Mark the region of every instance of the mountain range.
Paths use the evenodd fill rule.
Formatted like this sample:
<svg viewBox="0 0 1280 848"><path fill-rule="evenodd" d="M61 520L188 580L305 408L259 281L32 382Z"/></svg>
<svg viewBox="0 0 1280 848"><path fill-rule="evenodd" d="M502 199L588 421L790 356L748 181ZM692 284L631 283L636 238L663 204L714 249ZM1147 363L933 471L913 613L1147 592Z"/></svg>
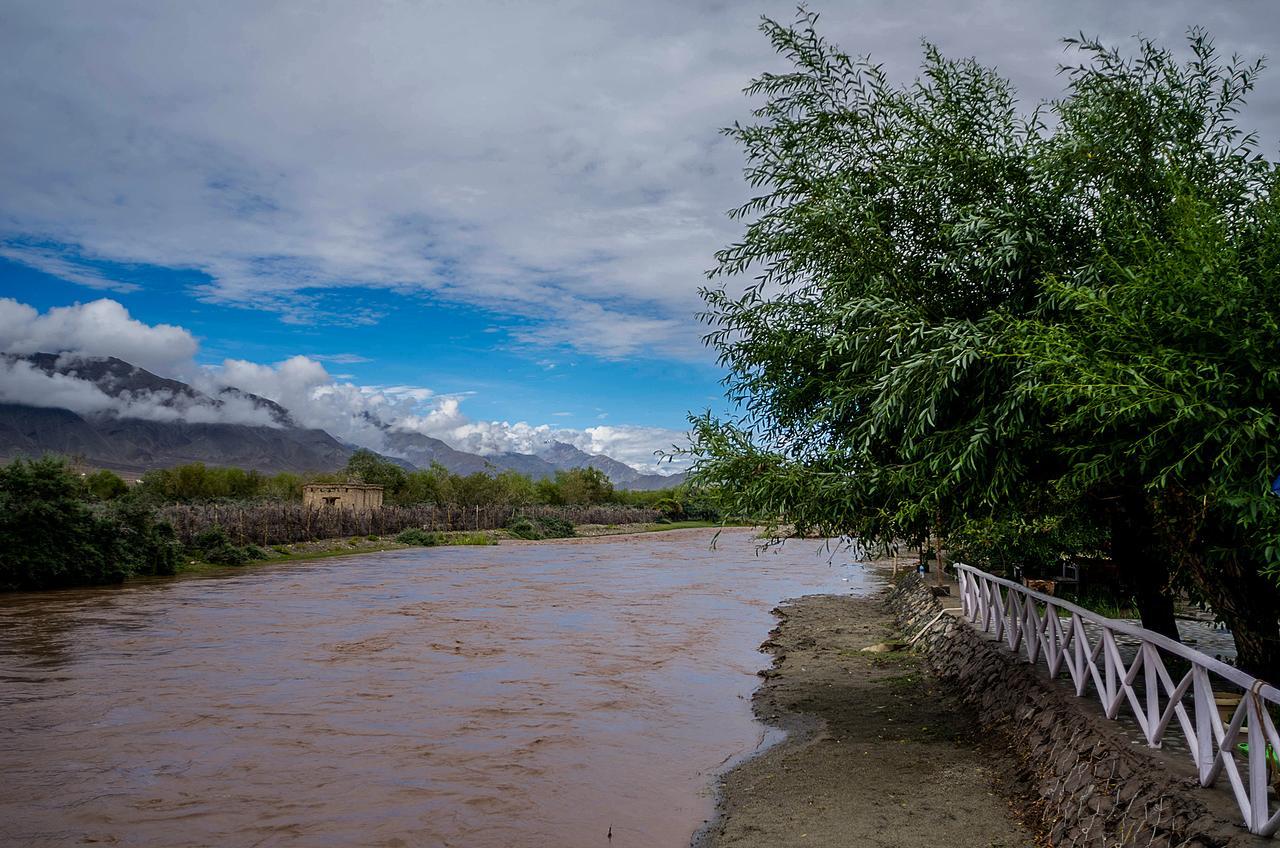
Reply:
<svg viewBox="0 0 1280 848"><path fill-rule="evenodd" d="M343 466L357 446L340 441L324 430L300 426L288 410L272 400L227 386L209 394L180 381L164 378L115 357L69 357L47 352L26 355L0 354L0 363L11 369L24 366L50 377L60 375L76 385L87 384L117 403L101 410L77 412L67 408L0 401L0 459L56 453L75 457L86 464L131 474L193 462L258 470L263 473L335 471ZM534 454L510 453L481 455L459 450L437 438L380 424L385 438L380 452L407 468L426 468L435 462L458 474L514 470L538 480L555 475L555 471L594 466L621 489L654 489L677 485L684 476L647 474L608 456L589 454L565 442L553 441Z"/></svg>

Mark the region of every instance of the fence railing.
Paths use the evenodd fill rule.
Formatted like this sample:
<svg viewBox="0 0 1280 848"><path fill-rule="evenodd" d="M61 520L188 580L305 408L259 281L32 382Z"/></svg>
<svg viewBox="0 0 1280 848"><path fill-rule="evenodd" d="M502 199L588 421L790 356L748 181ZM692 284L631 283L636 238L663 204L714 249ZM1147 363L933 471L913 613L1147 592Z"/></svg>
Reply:
<svg viewBox="0 0 1280 848"><path fill-rule="evenodd" d="M977 627L1001 641L1032 664L1043 661L1051 678L1067 672L1079 697L1087 696L1091 688L1109 719L1116 719L1127 705L1150 747L1160 748L1170 733L1182 732L1202 786L1210 787L1225 774L1249 831L1269 837L1280 830L1280 811L1273 812L1269 792L1269 767L1275 768L1280 739L1270 710L1280 703L1280 690L1236 668L1161 635L1126 622L1106 618L1065 601L962 564L957 564L963 613ZM1228 722L1219 713L1217 696L1225 690L1242 695ZM1116 636L1136 640L1136 652L1130 662L1123 657ZM1166 663L1165 657L1180 675L1176 682Z"/></svg>
<svg viewBox="0 0 1280 848"><path fill-rule="evenodd" d="M370 534L394 534L409 528L450 531L494 530L504 527L516 516L535 518L560 518L574 524L620 524L653 522L662 514L656 510L608 504L589 506L525 506L495 505L486 506L386 505L379 509L361 512L338 508L309 508L296 502L168 504L158 510L157 517L172 525L180 542L190 544L197 535L215 527L223 528L236 544L271 545Z"/></svg>

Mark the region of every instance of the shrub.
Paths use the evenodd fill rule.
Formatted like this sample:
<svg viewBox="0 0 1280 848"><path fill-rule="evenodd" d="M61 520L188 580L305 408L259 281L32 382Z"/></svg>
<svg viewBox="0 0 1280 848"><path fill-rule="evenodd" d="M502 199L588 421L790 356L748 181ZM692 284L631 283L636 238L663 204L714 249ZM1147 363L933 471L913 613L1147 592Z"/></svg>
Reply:
<svg viewBox="0 0 1280 848"><path fill-rule="evenodd" d="M133 573L171 573L176 567L176 547L170 527L155 523L149 512L130 502L96 511L89 506L85 484L59 459L49 458L32 461L19 460L0 468L0 590L35 589L120 582Z"/></svg>
<svg viewBox="0 0 1280 848"><path fill-rule="evenodd" d="M557 517L539 517L517 516L506 527L507 531L518 538L529 540L538 540L552 538L566 538L575 536L576 532L572 523L565 519Z"/></svg>
<svg viewBox="0 0 1280 848"><path fill-rule="evenodd" d="M544 517L537 520L542 527L545 538L567 538L575 536L576 532L572 523L566 519L555 517Z"/></svg>
<svg viewBox="0 0 1280 848"><path fill-rule="evenodd" d="M440 540L438 534L426 530L421 528L411 528L402 532L395 537L397 542L404 544L418 546L435 546L439 544Z"/></svg>
<svg viewBox="0 0 1280 848"><path fill-rule="evenodd" d="M206 562L220 565L237 566L245 564L251 557L247 549L233 544L224 529L218 525L197 535L191 545L194 552Z"/></svg>
<svg viewBox="0 0 1280 848"><path fill-rule="evenodd" d="M528 540L539 540L544 538L540 527L527 517L520 517L512 520L506 527L507 531L517 538Z"/></svg>

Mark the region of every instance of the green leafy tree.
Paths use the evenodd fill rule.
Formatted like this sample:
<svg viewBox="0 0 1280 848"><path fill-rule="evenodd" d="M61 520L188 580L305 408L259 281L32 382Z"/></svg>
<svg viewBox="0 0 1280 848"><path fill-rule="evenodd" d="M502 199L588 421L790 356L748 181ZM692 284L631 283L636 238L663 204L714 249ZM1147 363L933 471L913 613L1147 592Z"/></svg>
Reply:
<svg viewBox="0 0 1280 848"><path fill-rule="evenodd" d="M84 484L92 497L101 501L113 500L126 494L129 490L128 484L116 474L106 469L102 469L91 474L85 475Z"/></svg>
<svg viewBox="0 0 1280 848"><path fill-rule="evenodd" d="M1008 82L972 61L953 62L926 46L923 77L906 86L893 86L879 66L849 57L817 34L816 15L803 12L794 27L766 20L761 28L794 68L754 80L746 93L764 98L753 123L726 130L747 152L747 180L759 193L733 214L748 223L742 240L720 252L713 280L754 276L741 295L724 286L704 289L710 342L727 370L728 396L742 411L735 419L694 419L695 482L701 489L719 492L729 514L787 519L801 531L916 540L1042 492L1060 471L1044 440L1036 408L1015 391L1018 366L991 355L1004 349L1001 317L1034 311L1045 271L1078 263L1089 243L1069 200L1037 166L1048 153L1039 116L1022 117Z"/></svg>
<svg viewBox="0 0 1280 848"><path fill-rule="evenodd" d="M397 496L406 483L406 473L404 469L387 459L367 449L359 449L350 456L345 467L345 473L350 477L362 483L383 486L387 496L393 498Z"/></svg>
<svg viewBox="0 0 1280 848"><path fill-rule="evenodd" d="M117 546L115 527L94 515L84 499L81 481L60 459L47 458L33 461L18 460L0 468L0 589L30 589L119 582L129 574L129 563Z"/></svg>
<svg viewBox="0 0 1280 848"><path fill-rule="evenodd" d="M608 502L613 496L613 485L605 473L593 467L557 470L554 480L554 485L558 504L588 505Z"/></svg>
<svg viewBox="0 0 1280 848"><path fill-rule="evenodd" d="M1066 71L1066 96L1024 114L1007 80L972 61L953 62L926 45L921 77L907 85L892 85L880 67L845 54L816 33L817 16L803 11L793 27L765 19L762 29L793 68L756 79L746 91L764 100L751 123L726 130L746 151L748 181L758 194L733 213L746 224L743 239L718 253L717 286L704 289L710 344L727 370L726 387L739 412L727 419L694 418L695 487L716 494L728 513L791 521L802 531L857 535L868 541L995 538L1042 551L1110 547L1137 596L1145 624L1175 634L1168 483L1131 455L1098 473L1081 473L1080 459L1118 437L1066 415L1067 398L1037 384L1046 379L1027 343L1027 325L1074 325L1056 283L1066 280L1085 293L1104 290L1114 265L1141 267L1153 259L1141 241L1160 243L1175 231L1180 196L1190 191L1227 219L1244 221L1271 167L1252 153L1250 137L1238 131L1233 117L1259 68L1218 59L1204 33L1190 34L1191 61L1179 64L1169 51L1143 40L1132 58L1089 40L1069 40L1083 61ZM1256 668L1259 655L1242 647L1241 656Z"/></svg>
<svg viewBox="0 0 1280 848"><path fill-rule="evenodd" d="M1030 389L1058 412L1057 425L1073 484L1088 489L1118 479L1140 479L1156 511L1155 532L1188 587L1211 605L1233 630L1241 665L1274 681L1280 677L1280 500L1270 489L1280 470L1280 268L1280 197L1273 174L1267 184L1256 187L1246 206L1223 204L1190 191L1171 209L1172 226L1155 230L1137 216L1126 226L1133 239L1128 251L1092 278L1056 280L1049 286L1058 307L1050 319L1018 324L1026 343Z"/></svg>

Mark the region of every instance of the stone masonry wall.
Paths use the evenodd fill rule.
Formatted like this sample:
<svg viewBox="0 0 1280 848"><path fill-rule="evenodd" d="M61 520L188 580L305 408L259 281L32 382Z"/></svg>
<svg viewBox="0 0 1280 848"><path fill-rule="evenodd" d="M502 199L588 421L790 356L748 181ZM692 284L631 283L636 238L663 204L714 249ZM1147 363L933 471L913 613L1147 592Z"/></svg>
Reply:
<svg viewBox="0 0 1280 848"><path fill-rule="evenodd" d="M1047 834L1052 845L1073 848L1112 848L1116 846L1149 846L1161 848L1276 848L1280 841L1252 836L1241 824L1233 799L1218 790L1200 788L1189 765L1184 770L1124 737L1104 716L1089 713L1070 688L1057 685L1036 673L1031 666L952 615L944 615L917 644L932 671L951 686L975 712L985 731L1000 745L1007 746L1018 769L1016 780L1032 799L1027 819ZM914 637L943 607L914 574L896 585L888 600L905 632ZM947 607L960 606L957 597L943 597Z"/></svg>

